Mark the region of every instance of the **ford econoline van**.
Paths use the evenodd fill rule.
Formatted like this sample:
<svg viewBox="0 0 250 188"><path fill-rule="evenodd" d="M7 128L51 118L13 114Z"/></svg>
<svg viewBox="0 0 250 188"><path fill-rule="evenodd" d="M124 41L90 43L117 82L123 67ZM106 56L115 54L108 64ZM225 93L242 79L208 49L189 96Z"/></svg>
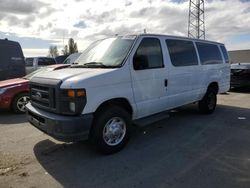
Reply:
<svg viewBox="0 0 250 188"><path fill-rule="evenodd" d="M69 68L33 77L30 84L31 103L27 104L28 121L42 131L56 139L68 142L89 139L98 150L105 153L112 153L121 150L128 142L132 124L142 126L165 117L168 110L188 104L196 102L201 113L209 114L215 111L217 99L216 94L228 91L230 84L230 69L227 50L223 44L215 42L173 36L150 34L142 34L134 36L116 36L97 41L84 51L74 64Z"/></svg>

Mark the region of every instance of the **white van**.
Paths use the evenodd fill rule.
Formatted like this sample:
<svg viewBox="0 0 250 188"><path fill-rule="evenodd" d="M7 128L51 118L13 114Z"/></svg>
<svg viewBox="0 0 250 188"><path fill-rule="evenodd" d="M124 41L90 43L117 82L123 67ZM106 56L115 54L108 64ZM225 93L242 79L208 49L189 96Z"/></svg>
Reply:
<svg viewBox="0 0 250 188"><path fill-rule="evenodd" d="M30 83L31 101L27 106L28 121L37 128L58 140L67 141L74 141L90 139L99 150L105 153L111 153L121 150L127 143L132 124L143 125L163 118L168 110L191 103L198 102L199 111L207 114L212 113L216 106L216 94L228 91L230 78L230 68L227 50L223 44L208 41L172 36L148 34L143 34L135 36L122 36L112 37L97 41L88 47L77 60L76 64L68 68L40 75L32 79Z"/></svg>

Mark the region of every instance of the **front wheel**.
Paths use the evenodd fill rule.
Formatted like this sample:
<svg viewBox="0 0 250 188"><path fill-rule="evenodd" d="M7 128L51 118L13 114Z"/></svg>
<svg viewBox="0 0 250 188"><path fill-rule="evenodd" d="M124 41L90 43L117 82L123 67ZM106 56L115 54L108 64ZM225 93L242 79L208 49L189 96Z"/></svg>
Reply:
<svg viewBox="0 0 250 188"><path fill-rule="evenodd" d="M110 106L101 110L101 111L97 112L93 125L91 133L91 139L97 150L105 154L109 154L117 152L124 148L124 147L127 143L129 139L129 136L131 124L131 117L129 113L125 110L122 108L118 106Z"/></svg>
<svg viewBox="0 0 250 188"><path fill-rule="evenodd" d="M204 114L209 114L213 113L216 107L217 103L217 97L216 93L213 89L209 88L208 89L205 95L201 101L200 100L198 105L199 107L199 111Z"/></svg>
<svg viewBox="0 0 250 188"><path fill-rule="evenodd" d="M27 93L20 93L22 94L18 94L14 99L12 103L12 109L15 113L19 113L19 114L27 112L26 111L26 107L25 107L26 105L30 100L29 94Z"/></svg>

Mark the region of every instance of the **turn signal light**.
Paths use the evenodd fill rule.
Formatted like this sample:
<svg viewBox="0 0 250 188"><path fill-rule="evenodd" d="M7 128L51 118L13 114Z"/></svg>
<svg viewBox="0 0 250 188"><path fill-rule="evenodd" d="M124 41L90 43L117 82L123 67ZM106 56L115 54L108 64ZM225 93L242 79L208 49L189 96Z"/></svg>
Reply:
<svg viewBox="0 0 250 188"><path fill-rule="evenodd" d="M68 93L68 97L75 97L75 91L73 90L68 90L67 95Z"/></svg>
<svg viewBox="0 0 250 188"><path fill-rule="evenodd" d="M76 91L77 98L78 97L84 97L85 95L85 91L83 90L80 90Z"/></svg>
<svg viewBox="0 0 250 188"><path fill-rule="evenodd" d="M86 94L84 90L68 90L67 94L69 98L70 97L84 97Z"/></svg>

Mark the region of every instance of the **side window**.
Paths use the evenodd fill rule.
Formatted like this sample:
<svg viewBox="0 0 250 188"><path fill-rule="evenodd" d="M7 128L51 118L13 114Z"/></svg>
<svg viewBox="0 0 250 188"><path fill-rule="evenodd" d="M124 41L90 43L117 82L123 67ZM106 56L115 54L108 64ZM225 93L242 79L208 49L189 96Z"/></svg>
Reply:
<svg viewBox="0 0 250 188"><path fill-rule="evenodd" d="M151 69L156 68L160 68L164 67L163 60L162 52L160 43L159 39L155 38L143 38L134 56L133 61L133 65L135 70Z"/></svg>
<svg viewBox="0 0 250 188"><path fill-rule="evenodd" d="M198 60L197 56L193 42L189 41L179 40L171 39L167 39L166 42L169 52L171 61L174 66L187 66L198 65Z"/></svg>
<svg viewBox="0 0 250 188"><path fill-rule="evenodd" d="M8 52L11 57L19 57L23 58L23 55L21 47L17 44L12 44L14 45L9 45L7 46Z"/></svg>
<svg viewBox="0 0 250 188"><path fill-rule="evenodd" d="M38 58L38 65L47 65L44 59L45 58Z"/></svg>
<svg viewBox="0 0 250 188"><path fill-rule="evenodd" d="M225 46L220 46L222 52L226 63L229 63L229 57L226 49Z"/></svg>
<svg viewBox="0 0 250 188"><path fill-rule="evenodd" d="M51 59L51 64L56 64L56 62L54 58Z"/></svg>
<svg viewBox="0 0 250 188"><path fill-rule="evenodd" d="M34 58L26 58L25 63L26 61L26 66L28 67L32 67L33 66L33 62Z"/></svg>
<svg viewBox="0 0 250 188"><path fill-rule="evenodd" d="M55 64L55 60L52 58L43 58L45 59L45 63L46 65L50 65Z"/></svg>
<svg viewBox="0 0 250 188"><path fill-rule="evenodd" d="M197 47L199 54L201 62L201 64L205 65L208 64L219 64L223 63L222 57L218 47L217 45L204 43L196 42Z"/></svg>

